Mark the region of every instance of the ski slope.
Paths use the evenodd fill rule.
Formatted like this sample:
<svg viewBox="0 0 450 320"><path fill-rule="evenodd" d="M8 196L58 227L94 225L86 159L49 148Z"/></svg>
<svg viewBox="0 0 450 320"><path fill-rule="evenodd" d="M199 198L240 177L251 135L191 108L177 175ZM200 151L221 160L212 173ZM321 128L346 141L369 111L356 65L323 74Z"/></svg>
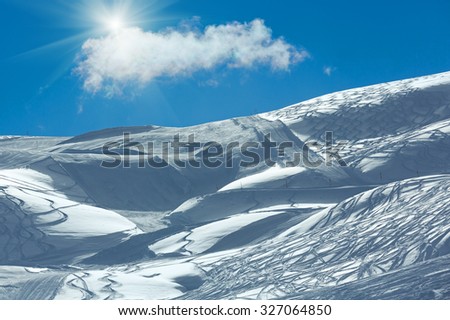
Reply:
<svg viewBox="0 0 450 320"><path fill-rule="evenodd" d="M184 128L150 126L106 129L73 137L34 137L0 136L0 299L360 299L450 299L450 293L450 143L450 72L439 74L358 88L330 94L267 113ZM237 148L219 153L226 161L214 168L204 165L204 149L167 155L165 168L150 167L147 161L162 161L164 149L163 144L178 135L186 143L193 134L198 142L226 146L234 143L261 142L267 134L274 143L293 142L289 153L272 152L273 167L261 161L251 166L238 166L249 158ZM130 155L127 165L114 168L101 167L102 162L111 162L115 158L101 151L106 144L116 156ZM296 153L303 154L306 149L311 160L322 162L320 166L309 166L303 162L295 166L286 166ZM326 131L333 132L333 149L324 145ZM251 150L263 160L265 149L260 144ZM177 165L181 162L200 161L199 167ZM330 157L332 166L324 165Z"/></svg>

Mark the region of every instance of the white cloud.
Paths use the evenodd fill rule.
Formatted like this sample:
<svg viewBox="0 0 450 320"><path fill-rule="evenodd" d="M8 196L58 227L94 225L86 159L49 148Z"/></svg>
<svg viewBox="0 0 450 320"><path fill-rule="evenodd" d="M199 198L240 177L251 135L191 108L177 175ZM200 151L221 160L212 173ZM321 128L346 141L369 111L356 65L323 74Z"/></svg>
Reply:
<svg viewBox="0 0 450 320"><path fill-rule="evenodd" d="M282 38L273 39L271 29L265 26L264 21L257 19L251 22L243 24L236 22L228 24L206 27L203 32L194 29L182 30L169 29L163 32L145 32L138 28L125 28L101 38L90 39L83 44L82 51L75 72L84 80L84 90L94 93L104 90L108 94L113 95L121 92L122 88L130 84L143 86L158 77L169 77L188 76L197 71L204 70L210 70L220 65L226 66L230 68L251 68L257 65L268 65L273 70L289 70L290 66L305 59L309 55L305 50L299 49L288 43Z"/></svg>
<svg viewBox="0 0 450 320"><path fill-rule="evenodd" d="M204 81L199 83L200 86L205 87L214 87L214 88L219 86L219 81L214 79L210 79L206 81Z"/></svg>
<svg viewBox="0 0 450 320"><path fill-rule="evenodd" d="M84 105L81 103L79 103L77 107L77 114L79 115L83 113L84 111Z"/></svg>
<svg viewBox="0 0 450 320"><path fill-rule="evenodd" d="M336 68L328 66L324 66L323 69L323 73L328 76L332 76L331 75L335 70Z"/></svg>

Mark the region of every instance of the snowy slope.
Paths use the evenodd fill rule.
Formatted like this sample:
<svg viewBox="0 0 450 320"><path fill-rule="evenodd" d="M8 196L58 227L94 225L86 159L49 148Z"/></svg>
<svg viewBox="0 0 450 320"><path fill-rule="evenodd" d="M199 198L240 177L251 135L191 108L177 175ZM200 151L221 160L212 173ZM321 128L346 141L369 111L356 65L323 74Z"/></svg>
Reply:
<svg viewBox="0 0 450 320"><path fill-rule="evenodd" d="M264 169L262 165L252 168L226 167L225 164L217 168L194 168L190 167L182 168L175 166L173 156L169 155L170 166L156 169L147 167L146 171L139 167L139 159L162 157L162 142L173 141L175 135L180 134L180 141L188 141L189 134L194 134L196 141L204 143L209 142L218 142L225 146L232 142L260 141L266 133L272 133L272 141L294 141L295 145L301 147L302 144L282 122L278 121L273 122L252 117L224 121L182 129L174 128L149 127L147 131L135 131L122 128L115 131L107 130L107 136L103 131L93 135L87 135L92 139L86 140L86 134L80 138L72 138L58 144L53 151L53 158L61 164L64 168L98 204L113 209L160 211L171 211L188 199L198 195L214 192L241 176L253 172ZM102 154L102 146L117 141L117 147L111 148L112 152L123 153L124 147L131 150L130 168L103 169L99 168L102 160L111 162L111 158ZM147 148L141 156L135 153L140 150L123 144L123 132L130 132L130 144L138 142L147 147L148 141L154 143L154 154L149 153ZM234 149L233 154L233 163L238 163L242 158ZM189 158L185 152L180 155L181 160L186 162ZM194 158L201 160L200 150L198 150Z"/></svg>
<svg viewBox="0 0 450 320"><path fill-rule="evenodd" d="M0 170L0 206L1 210L0 241L0 260L2 264L14 264L27 265L64 263L68 264L76 262L82 257L94 253L100 249L120 242L132 235L141 232L133 223L114 212L69 200L64 195L60 194L61 190L55 189L51 177L30 169L13 169L11 170Z"/></svg>
<svg viewBox="0 0 450 320"><path fill-rule="evenodd" d="M445 160L449 158L449 131L448 123L450 116L450 72L435 75L399 81L339 92L310 100L276 111L260 115L266 119L281 120L298 136L305 141L309 139L317 139L327 131L332 131L334 139L342 145L340 154L348 164L362 172L363 178L374 183L384 183L417 176L449 171Z"/></svg>
<svg viewBox="0 0 450 320"><path fill-rule="evenodd" d="M189 293L189 298L202 299L214 298L218 295L224 298L281 298L306 291L350 283L400 269L413 264L445 256L450 253L450 203L446 198L450 190L450 176L435 177L437 176L396 182L358 195L342 202L332 209L327 209L298 224L277 237L244 249L227 259L204 263L203 268L210 268L208 282L199 289ZM386 282L384 290L393 289ZM448 287L450 279L440 285ZM235 277L239 273L243 277Z"/></svg>
<svg viewBox="0 0 450 320"><path fill-rule="evenodd" d="M153 126L107 129L74 137L0 137L0 299L311 299L450 299L450 199L450 72L334 93L261 115L216 122L185 128L168 128ZM222 163L218 168L177 166L175 161L204 160L202 150L168 155L165 168L140 167L141 160L162 160L163 142L172 141L176 134L185 142L192 133L197 142L225 145L232 143L261 142L267 134L274 143L293 142L288 153L272 152L273 166L268 166L262 161L253 167L236 165L248 158L235 148L229 155L231 168ZM326 160L331 151L324 146L325 131L333 131L334 147L343 160L311 167L304 163L291 167L284 164L294 159L294 152L304 154L305 144L312 160ZM101 168L102 161L113 161L112 156L101 153L105 144L117 155L130 154L129 167ZM252 150L262 159L264 148L259 145ZM149 143L153 143L155 149L150 153Z"/></svg>

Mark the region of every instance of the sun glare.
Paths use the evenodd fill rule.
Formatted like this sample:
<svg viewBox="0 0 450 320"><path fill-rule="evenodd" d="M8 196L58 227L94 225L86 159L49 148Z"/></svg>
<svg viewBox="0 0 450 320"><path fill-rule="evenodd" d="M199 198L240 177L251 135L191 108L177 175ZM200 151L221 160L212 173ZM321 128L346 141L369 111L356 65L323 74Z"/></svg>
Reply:
<svg viewBox="0 0 450 320"><path fill-rule="evenodd" d="M97 7L91 8L91 13L93 16L93 21L96 21L98 25L99 31L109 33L115 33L125 28L130 27L136 26L137 23L136 18L139 13L138 7L132 7L132 2L124 0L120 1L116 1L112 2L101 1Z"/></svg>
<svg viewBox="0 0 450 320"><path fill-rule="evenodd" d="M112 32L116 32L121 30L122 29L126 26L126 24L124 20L121 16L114 16L104 20L106 20L106 21L105 25L108 30Z"/></svg>
<svg viewBox="0 0 450 320"><path fill-rule="evenodd" d="M52 48L57 48L65 46L71 46L72 50L76 50L81 46L83 42L90 38L95 38L120 32L124 29L135 27L145 29L160 21L166 21L174 17L165 17L161 15L160 11L178 0L166 0L162 1L158 0L80 0L78 1L57 1L58 5L54 9L58 16L59 21L62 27L73 29L76 34L28 51L20 55L31 55Z"/></svg>
<svg viewBox="0 0 450 320"><path fill-rule="evenodd" d="M78 12L85 12L80 15L87 22L86 25L90 27L92 32L98 35L109 33L115 33L124 29L134 27L144 28L149 27L150 23L167 19L160 15L159 11L172 4L175 0L166 0L162 1L158 0L82 0Z"/></svg>

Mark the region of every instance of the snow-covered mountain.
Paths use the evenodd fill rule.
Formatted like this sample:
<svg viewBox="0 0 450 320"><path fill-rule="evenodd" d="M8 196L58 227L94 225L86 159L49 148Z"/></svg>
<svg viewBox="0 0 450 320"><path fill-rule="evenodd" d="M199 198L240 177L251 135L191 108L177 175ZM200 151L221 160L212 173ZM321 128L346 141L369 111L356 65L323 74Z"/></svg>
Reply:
<svg viewBox="0 0 450 320"><path fill-rule="evenodd" d="M450 299L450 93L450 76L449 72L440 74L333 93L265 114L205 124L187 128L141 127L109 129L73 137L0 137L0 299L394 299ZM215 166L205 155L209 146L222 161ZM184 143L180 152L167 152L178 139ZM268 139L276 147L269 150L270 160L262 142ZM119 159L123 160L118 166L112 164ZM288 149L279 147L290 142ZM297 154L303 161L295 162Z"/></svg>

